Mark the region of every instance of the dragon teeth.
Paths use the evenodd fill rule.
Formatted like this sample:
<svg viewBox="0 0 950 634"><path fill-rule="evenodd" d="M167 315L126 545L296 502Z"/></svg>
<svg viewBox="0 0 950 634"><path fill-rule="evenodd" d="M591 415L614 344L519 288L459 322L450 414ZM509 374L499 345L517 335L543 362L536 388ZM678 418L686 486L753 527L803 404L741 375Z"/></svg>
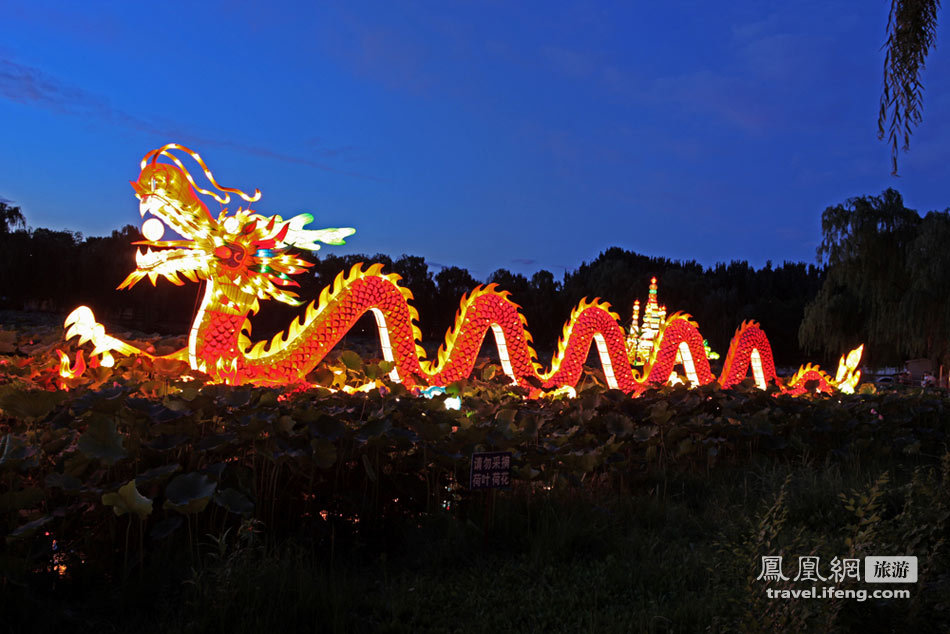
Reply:
<svg viewBox="0 0 950 634"><path fill-rule="evenodd" d="M137 251L135 258L137 266L141 268L152 266L160 262L164 259L162 251L154 251L149 247L143 252L140 247Z"/></svg>

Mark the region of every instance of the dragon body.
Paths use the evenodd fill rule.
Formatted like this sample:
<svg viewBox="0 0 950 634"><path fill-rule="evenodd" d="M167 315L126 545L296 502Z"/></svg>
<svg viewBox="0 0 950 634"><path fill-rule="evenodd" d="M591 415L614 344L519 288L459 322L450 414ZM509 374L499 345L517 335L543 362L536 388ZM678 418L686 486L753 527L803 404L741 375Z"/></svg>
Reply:
<svg viewBox="0 0 950 634"><path fill-rule="evenodd" d="M258 311L261 300L273 299L293 305L303 304L291 289L297 285L291 278L311 265L294 253L319 249L318 242L340 244L354 229L305 229L314 218L307 213L285 220L278 216L265 217L248 208L213 216L198 194L210 195L224 206L235 193L250 204L260 198L259 190L253 195L218 185L200 157L183 146L170 144L149 153L142 162L139 178L133 183L143 218L149 214L185 239L166 241L153 237L139 243L135 269L119 287L124 289L147 277L154 284L161 276L176 284L183 284L181 277L204 284L202 299L189 333L187 349L172 354L219 381L231 384L283 385L304 383L307 376L367 311L375 316L383 357L392 363L391 379L411 385L445 385L468 377L487 334L493 335L502 368L513 382L538 392L576 386L592 345L596 347L607 385L633 395L675 378L678 365L691 384L706 384L717 379L710 370L701 333L688 314L676 313L663 321L641 370L631 367L626 333L607 302L583 300L571 313L548 368L539 364L525 318L506 292L493 285L481 286L462 298L456 319L435 359L428 360L422 347L410 290L400 285L399 275L383 272L381 264L356 265L347 273L342 272L287 328L268 341L252 343L249 316ZM783 384L777 377L768 338L756 322L744 322L733 337L718 381L726 388L743 381L750 371L759 388L775 382L786 392L852 390L857 382L860 349L843 358L835 379L808 365ZM88 308L81 307L67 318L67 336L94 343L93 355L147 353L107 335ZM172 149L188 153L199 163L216 191L199 188ZM163 156L173 163L158 162Z"/></svg>

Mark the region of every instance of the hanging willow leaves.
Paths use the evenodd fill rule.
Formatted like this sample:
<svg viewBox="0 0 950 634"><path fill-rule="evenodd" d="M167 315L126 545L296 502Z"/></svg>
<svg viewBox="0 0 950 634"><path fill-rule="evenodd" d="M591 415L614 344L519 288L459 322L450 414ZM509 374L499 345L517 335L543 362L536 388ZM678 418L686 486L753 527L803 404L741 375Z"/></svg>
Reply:
<svg viewBox="0 0 950 634"><path fill-rule="evenodd" d="M884 65L884 77L878 124L880 140L886 137L891 147L892 173L897 176L897 160L899 149L908 150L912 129L922 121L923 89L920 76L925 67L926 58L935 41L939 0L892 0L887 29L886 53Z"/></svg>

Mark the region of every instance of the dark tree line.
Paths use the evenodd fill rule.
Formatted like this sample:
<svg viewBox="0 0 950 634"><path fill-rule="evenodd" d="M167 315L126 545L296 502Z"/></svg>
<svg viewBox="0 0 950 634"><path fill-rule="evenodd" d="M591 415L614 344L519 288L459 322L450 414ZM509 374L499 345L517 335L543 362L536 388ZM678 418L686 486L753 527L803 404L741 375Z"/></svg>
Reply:
<svg viewBox="0 0 950 634"><path fill-rule="evenodd" d="M769 335L777 361L782 365L800 363L803 359L796 339L805 304L815 296L822 284L823 271L814 265L787 263L775 268L769 263L758 271L745 262L736 261L706 269L694 261L683 262L645 256L614 247L557 281L551 272L542 270L528 277L499 268L485 281L511 293L511 299L521 306L534 339L534 344L543 361L552 353L571 310L581 299L598 297L610 303L627 328L630 322L633 302L637 298L645 305L651 276L659 279L659 299L671 313L678 310L692 314L713 348L724 355L735 330L744 319L757 319ZM361 255L325 256L315 267L320 286L331 283L335 274L357 262L384 262L389 270L399 273L414 295L424 339L441 340L454 321L460 298L478 283L466 270L455 267L446 268L433 275L421 258L406 255L395 261L381 254L370 257Z"/></svg>
<svg viewBox="0 0 950 634"><path fill-rule="evenodd" d="M147 331L175 331L193 315L196 288L179 288L163 281L154 288L146 281L129 291L118 292L116 288L134 267L135 248L130 243L142 239L137 227L128 225L108 236L83 238L81 234L69 231L55 231L43 228L0 233L0 308L37 310L64 313L81 304L86 304L104 319Z"/></svg>
<svg viewBox="0 0 950 634"><path fill-rule="evenodd" d="M634 299L645 301L651 276L659 278L659 300L671 311L692 313L713 349L723 355L737 326L746 318L759 321L770 338L777 363L787 366L810 360L833 365L839 355L861 343L867 343L866 360L877 365L898 364L911 357L925 357L950 365L950 286L943 279L950 268L950 211L921 214L906 208L899 193L889 189L880 196L859 197L823 211L823 240L818 251L819 266L788 262L756 269L741 260L706 268L696 262L651 257L613 247L559 279L545 269L528 277L499 268L485 280L476 280L468 271L454 266L433 272L422 257L404 255L395 260L386 255L335 255L330 248L313 255L314 268L298 277L300 297L310 301L341 272L358 262L381 262L412 291L424 339L435 348L454 321L460 298L482 282L499 284L522 307L542 361L547 362L572 308L584 297L608 300L627 328ZM44 310L63 314L80 304L88 304L105 323L150 332L185 333L195 313L200 290L192 283L179 288L163 280L154 288L145 280L129 291L114 290L133 268L138 229L130 225L105 237L84 238L76 232L23 228L26 222L18 208L0 204L0 308ZM253 317L255 339L266 337L285 327L301 309L267 301L260 315ZM371 316L354 330L354 335L375 333Z"/></svg>
<svg viewBox="0 0 950 634"><path fill-rule="evenodd" d="M646 256L614 247L557 281L551 272L542 269L529 278L503 269L495 270L485 282L498 284L500 289L507 290L526 316L536 349L545 361L554 348L572 308L583 298L599 297L610 303L627 328L630 322L633 302L638 299L645 304L651 276L659 279L659 300L672 312L678 310L692 314L713 348L724 355L737 326L745 319L758 320L769 335L777 361L781 364L796 364L805 360L798 346L797 335L806 303L816 296L824 277L822 269L801 263L788 263L776 268L770 263L758 271L745 262L736 261L706 269L694 261L684 262ZM454 321L460 298L479 283L464 269L449 267L433 274L420 257L406 256L394 261L383 254L370 257L362 255L324 256L315 267L319 287L331 283L336 274L357 262L384 262L388 270L398 272L414 295L414 304L420 313L423 337L430 340L441 340Z"/></svg>
<svg viewBox="0 0 950 634"><path fill-rule="evenodd" d="M628 327L634 298L645 302L651 275L660 278L659 300L672 312L678 310L693 314L713 348L724 354L734 331L743 319L758 319L770 337L777 361L785 366L802 361L796 338L805 304L816 295L823 281L822 269L795 262L755 269L747 263L736 261L706 269L694 261L678 261L651 257L611 247L590 263L585 263L559 280L548 270L539 271L529 278L500 268L484 280L476 280L467 270L452 266L433 272L422 257L405 255L394 260L386 255L334 255L328 248L310 259L315 262L310 274L297 275L301 299L317 299L320 290L357 262L383 262L386 271L397 272L413 294L424 339L437 344L454 321L461 297L481 283L496 283L522 307L542 361L547 362L571 310L583 297L607 300ZM200 290L192 283L179 288L161 279L155 288L145 280L129 291L114 290L134 266L135 241L141 239L137 227L128 225L106 237L84 237L77 233L44 229L7 229L0 234L0 308L25 308L65 313L80 304L89 305L103 322L150 332L184 333L194 315ZM267 337L285 326L301 309L267 301L259 315L252 318L254 338ZM372 318L364 318L354 334L373 334Z"/></svg>

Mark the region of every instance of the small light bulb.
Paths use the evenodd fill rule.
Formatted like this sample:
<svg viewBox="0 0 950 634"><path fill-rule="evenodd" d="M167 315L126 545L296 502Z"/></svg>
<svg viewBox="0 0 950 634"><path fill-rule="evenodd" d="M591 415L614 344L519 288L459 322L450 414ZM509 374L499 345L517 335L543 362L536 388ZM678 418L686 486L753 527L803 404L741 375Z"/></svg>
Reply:
<svg viewBox="0 0 950 634"><path fill-rule="evenodd" d="M154 242L160 240L163 236L165 231L165 227L161 220L157 218L149 218L142 224L141 232L146 239Z"/></svg>

